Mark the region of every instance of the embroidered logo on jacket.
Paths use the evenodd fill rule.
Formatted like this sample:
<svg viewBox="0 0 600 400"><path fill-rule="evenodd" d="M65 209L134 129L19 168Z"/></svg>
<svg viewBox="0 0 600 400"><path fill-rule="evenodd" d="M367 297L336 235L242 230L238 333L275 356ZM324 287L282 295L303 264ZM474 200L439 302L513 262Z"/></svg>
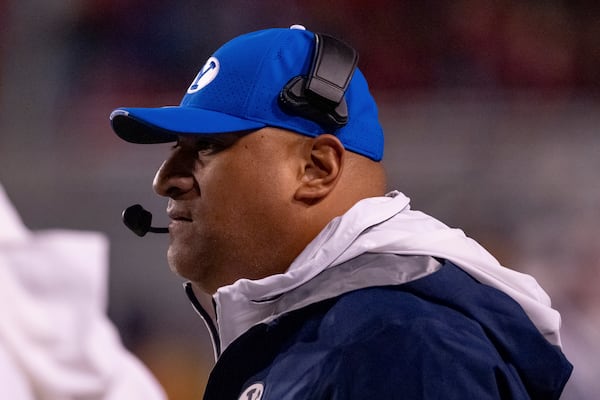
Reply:
<svg viewBox="0 0 600 400"><path fill-rule="evenodd" d="M239 400L260 400L262 397L264 390L264 384L259 382L251 385L240 395Z"/></svg>

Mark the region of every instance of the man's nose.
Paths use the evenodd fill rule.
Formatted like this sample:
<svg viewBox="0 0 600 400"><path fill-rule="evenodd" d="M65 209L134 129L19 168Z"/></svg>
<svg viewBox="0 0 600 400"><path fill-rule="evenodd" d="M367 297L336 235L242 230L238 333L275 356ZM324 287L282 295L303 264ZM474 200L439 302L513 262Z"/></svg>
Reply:
<svg viewBox="0 0 600 400"><path fill-rule="evenodd" d="M173 154L171 157L164 161L155 176L153 183L153 189L158 195L167 197L176 198L183 196L188 193L194 190L194 184L193 165L189 165L190 163L177 156L177 154Z"/></svg>

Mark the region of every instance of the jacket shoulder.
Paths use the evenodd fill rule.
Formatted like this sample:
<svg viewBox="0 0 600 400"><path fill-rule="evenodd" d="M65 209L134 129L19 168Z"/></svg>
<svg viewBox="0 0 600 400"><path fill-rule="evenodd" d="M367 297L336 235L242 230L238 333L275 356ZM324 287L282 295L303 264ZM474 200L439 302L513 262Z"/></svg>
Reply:
<svg viewBox="0 0 600 400"><path fill-rule="evenodd" d="M272 382L293 381L294 391L304 391L297 397L285 397L290 388L278 392L283 386L273 387L272 398L328 398L337 399L370 398L414 398L425 399L442 398L451 399L476 398L481 399L528 398L526 390L517 378L514 370L504 362L501 355L480 324L449 304L440 303L423 297L406 285L385 287L373 287L350 292L328 303L321 305L322 309L305 323L312 328L303 330L276 360L271 367L268 376Z"/></svg>

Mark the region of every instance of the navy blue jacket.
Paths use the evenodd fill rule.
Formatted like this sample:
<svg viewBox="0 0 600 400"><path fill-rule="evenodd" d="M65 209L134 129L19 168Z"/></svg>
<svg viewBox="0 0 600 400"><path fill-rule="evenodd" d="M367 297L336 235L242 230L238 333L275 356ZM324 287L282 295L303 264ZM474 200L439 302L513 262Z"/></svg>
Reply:
<svg viewBox="0 0 600 400"><path fill-rule="evenodd" d="M273 400L306 399L558 399L573 368L559 348L549 343L540 333L517 303L501 291L479 283L453 264L446 262L440 270L424 278L400 285L360 289L287 313L267 324L258 324L235 340L221 355L210 376L204 398L208 400L216 399Z"/></svg>

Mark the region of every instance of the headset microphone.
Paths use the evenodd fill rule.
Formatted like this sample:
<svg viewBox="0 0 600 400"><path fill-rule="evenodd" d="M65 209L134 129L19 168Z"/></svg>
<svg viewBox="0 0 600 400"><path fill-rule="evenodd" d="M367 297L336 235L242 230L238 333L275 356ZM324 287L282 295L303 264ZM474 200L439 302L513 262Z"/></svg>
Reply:
<svg viewBox="0 0 600 400"><path fill-rule="evenodd" d="M152 214L146 210L139 204L135 204L125 209L122 214L122 219L125 225L137 235L141 237L145 236L145 234L149 232L158 233L168 233L168 228L162 227L151 227Z"/></svg>

